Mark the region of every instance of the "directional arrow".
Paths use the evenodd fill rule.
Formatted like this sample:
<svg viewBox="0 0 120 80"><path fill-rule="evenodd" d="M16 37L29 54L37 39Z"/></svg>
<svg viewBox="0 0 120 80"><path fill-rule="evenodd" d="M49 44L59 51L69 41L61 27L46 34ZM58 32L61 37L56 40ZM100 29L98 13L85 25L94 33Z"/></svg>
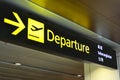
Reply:
<svg viewBox="0 0 120 80"><path fill-rule="evenodd" d="M17 13L13 12L13 14L17 20L19 22L16 22L12 20L5 18L4 17L4 22L8 24L10 24L14 26L19 27L14 31L11 33L14 35L18 35L25 27L25 26Z"/></svg>

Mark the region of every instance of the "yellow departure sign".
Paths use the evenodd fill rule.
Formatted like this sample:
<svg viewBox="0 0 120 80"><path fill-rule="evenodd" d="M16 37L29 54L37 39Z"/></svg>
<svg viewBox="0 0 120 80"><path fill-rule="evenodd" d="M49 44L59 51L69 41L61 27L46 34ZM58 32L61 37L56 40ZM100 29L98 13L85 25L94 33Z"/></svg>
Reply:
<svg viewBox="0 0 120 80"><path fill-rule="evenodd" d="M53 31L49 29L47 29L47 35L43 35L45 34L44 25L44 23L40 22L30 18L28 18L27 33L27 39L38 42L43 43L45 43L45 37L47 37L47 41L52 42L56 41L54 42L59 45L60 45L60 48L67 47L67 48L71 48L78 51L87 53L88 55L90 52L90 47L87 45L80 43L76 40L72 40L64 37L64 36L55 35ZM4 22L11 25L18 27L16 30L12 32L13 35L17 35L25 28L26 28L22 21L17 13L13 12L14 15L18 22L16 22L6 18L4 18Z"/></svg>
<svg viewBox="0 0 120 80"><path fill-rule="evenodd" d="M28 18L28 28L27 32L28 32L27 38L31 40L36 41L42 43L44 43L44 24L40 22L30 18ZM16 22L12 20L5 18L4 19L4 23L5 23L18 27L18 28L10 34L14 35L18 35L22 30L26 28L18 14L15 12L13 12L13 14L17 20L19 22Z"/></svg>
<svg viewBox="0 0 120 80"><path fill-rule="evenodd" d="M16 5L6 3L6 0L4 4L4 2L0 4L1 5L0 9L1 13L0 16L2 20L2 21L0 24L0 31L1 35L0 36L0 40L3 41L10 43L11 43L29 48L42 51L48 53L54 53L57 55L59 55L69 57L74 59L74 58L79 60L80 59L89 61L103 65L113 68L117 69L116 56L115 51L111 48L105 44L101 42L97 41L95 42L88 37L84 35L79 33L74 30L67 28L66 25L63 24L50 19L45 16L40 14L36 14L36 13L29 10L23 7L20 7ZM5 8L5 6L7 10L4 10ZM6 7L6 6L10 6L8 7ZM75 25L70 25L73 26Z"/></svg>
<svg viewBox="0 0 120 80"><path fill-rule="evenodd" d="M30 18L28 18L28 39L42 43L44 43L44 24L40 22Z"/></svg>
<svg viewBox="0 0 120 80"><path fill-rule="evenodd" d="M47 30L47 41L51 42L55 42L56 44L60 45L60 48L67 47L67 48L71 48L78 51L87 53L88 55L90 52L90 47L89 46L79 42L77 40L73 40L63 37L65 36L60 36L57 34L56 36L55 34L52 30L48 29ZM50 38L50 36L51 36L51 37Z"/></svg>
<svg viewBox="0 0 120 80"><path fill-rule="evenodd" d="M14 35L18 35L25 27L25 26L17 13L13 12L13 14L17 20L19 22L16 22L12 20L5 18L4 17L4 22L8 24L10 24L14 26L19 27L14 31L11 33Z"/></svg>

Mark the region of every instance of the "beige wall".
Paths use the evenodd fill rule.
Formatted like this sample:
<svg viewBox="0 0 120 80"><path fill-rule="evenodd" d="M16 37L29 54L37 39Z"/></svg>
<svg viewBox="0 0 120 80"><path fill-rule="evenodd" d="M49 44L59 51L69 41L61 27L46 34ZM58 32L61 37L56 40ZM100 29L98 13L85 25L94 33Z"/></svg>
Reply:
<svg viewBox="0 0 120 80"><path fill-rule="evenodd" d="M103 66L97 64L91 63L84 63L85 75L85 80L119 80L119 75L118 72L119 74L118 70L113 69Z"/></svg>
<svg viewBox="0 0 120 80"><path fill-rule="evenodd" d="M120 50L115 52L117 52L117 60L119 73L119 80L120 78Z"/></svg>

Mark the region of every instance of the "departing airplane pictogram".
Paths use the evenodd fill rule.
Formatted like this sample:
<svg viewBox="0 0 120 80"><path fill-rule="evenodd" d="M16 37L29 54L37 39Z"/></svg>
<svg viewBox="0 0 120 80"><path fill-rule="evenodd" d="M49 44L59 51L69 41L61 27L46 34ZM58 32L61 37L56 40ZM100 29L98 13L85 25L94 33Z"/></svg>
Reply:
<svg viewBox="0 0 120 80"><path fill-rule="evenodd" d="M37 28L36 26L32 25L33 28L31 28L32 31L37 31L43 29L43 28ZM34 28L34 29L33 29Z"/></svg>

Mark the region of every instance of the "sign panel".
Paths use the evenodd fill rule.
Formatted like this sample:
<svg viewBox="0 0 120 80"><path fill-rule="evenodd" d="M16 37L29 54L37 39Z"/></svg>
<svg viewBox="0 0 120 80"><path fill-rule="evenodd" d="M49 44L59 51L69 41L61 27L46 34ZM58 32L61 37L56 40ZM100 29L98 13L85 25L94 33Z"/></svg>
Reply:
<svg viewBox="0 0 120 80"><path fill-rule="evenodd" d="M107 66L113 68L117 69L116 56L115 51L110 48L111 47L106 46L103 44L99 44L94 42L88 38L72 30L65 28L65 26L61 26L61 25L51 21L41 16L17 6L9 4L10 3L0 3L0 12L1 10L0 17L0 40L27 47L51 53L55 53L59 55L63 55L74 58L90 61L96 63Z"/></svg>

